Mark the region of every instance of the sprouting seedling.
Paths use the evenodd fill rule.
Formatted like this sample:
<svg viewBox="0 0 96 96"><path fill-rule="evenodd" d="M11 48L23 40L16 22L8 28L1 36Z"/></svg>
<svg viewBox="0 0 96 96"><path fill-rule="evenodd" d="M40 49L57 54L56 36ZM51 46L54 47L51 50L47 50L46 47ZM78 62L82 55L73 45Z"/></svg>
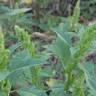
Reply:
<svg viewBox="0 0 96 96"><path fill-rule="evenodd" d="M72 17L70 21L71 30L74 31L74 30L78 23L80 14L80 0L78 0L76 5L74 9L74 11Z"/></svg>
<svg viewBox="0 0 96 96"><path fill-rule="evenodd" d="M31 42L30 37L26 31L22 28L20 28L20 27L16 25L15 27L16 35L19 41L23 42L22 43L23 48L28 49L28 50L30 54L30 55L34 57L35 55L35 48L33 42Z"/></svg>
<svg viewBox="0 0 96 96"><path fill-rule="evenodd" d="M1 50L4 49L4 36L2 32L2 28L0 28L0 48Z"/></svg>
<svg viewBox="0 0 96 96"><path fill-rule="evenodd" d="M85 31L77 45L78 50L75 55L75 57L79 58L78 59L78 60L82 58L82 55L83 57L86 51L87 51L89 47L91 47L92 42L95 38L96 40L96 22L91 25L89 26L88 27Z"/></svg>
<svg viewBox="0 0 96 96"><path fill-rule="evenodd" d="M81 60L84 55L91 45L92 42L95 38L96 40L96 22L92 24L93 25L88 26L84 33L83 34L80 40L76 46L77 51L76 52L73 56L73 61L71 63L73 62L74 63L70 65L73 65L68 67L70 68L68 68L70 71L74 69L74 66L78 64L78 62L79 64Z"/></svg>
<svg viewBox="0 0 96 96"><path fill-rule="evenodd" d="M2 31L2 29L0 26L0 71L1 73L7 71L7 66L9 59L9 50L5 49L4 43L5 43L4 39L4 35ZM9 80L2 80L0 83L0 92L1 90L4 91L7 95L10 89L10 85L8 81ZM6 87L5 85L6 83ZM1 76L1 78L2 78L2 77Z"/></svg>
<svg viewBox="0 0 96 96"><path fill-rule="evenodd" d="M8 67L7 66L9 56L9 52L6 48L5 50L4 41L4 35L1 28L0 29L0 70L4 70Z"/></svg>
<svg viewBox="0 0 96 96"><path fill-rule="evenodd" d="M96 40L96 22L89 26L88 27L83 34L79 42L78 43L77 46L76 46L78 50L77 50L77 52L74 54L73 66L71 68L72 71L74 69L74 67L76 64L79 64L80 62L83 59L82 57L84 57L84 56L86 52L90 47L91 46L93 40L95 39ZM79 82L82 82L80 86L80 89L79 90L82 91L82 93L83 95L82 96L84 96L84 90L81 89L84 88L84 79L85 79L84 74L81 74L82 77L83 77L83 79L79 80ZM78 92L78 89L77 92ZM82 81L83 80L83 82ZM78 85L77 85L78 86ZM81 96L81 95L80 96Z"/></svg>
<svg viewBox="0 0 96 96"><path fill-rule="evenodd" d="M84 33L83 34L80 40L76 46L77 50L75 54L73 55L73 59L70 65L69 64L67 69L69 78L71 77L72 76L71 71L72 73L72 69L73 71L75 67L76 69L76 67L80 62L83 58L81 58L85 56L84 55L86 52L90 47L93 40L96 39L96 22L92 24L93 25L88 26ZM71 82L70 79L67 81L70 82ZM67 87L69 86L67 82L67 86L68 85ZM81 82L83 79L80 81ZM81 86L83 86L82 84ZM82 90L81 88L80 90Z"/></svg>

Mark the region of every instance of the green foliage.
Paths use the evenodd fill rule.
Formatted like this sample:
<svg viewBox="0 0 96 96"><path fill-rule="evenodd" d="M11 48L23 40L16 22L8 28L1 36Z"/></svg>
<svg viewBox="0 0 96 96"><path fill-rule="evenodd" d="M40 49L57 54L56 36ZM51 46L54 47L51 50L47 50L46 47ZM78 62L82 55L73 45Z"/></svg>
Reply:
<svg viewBox="0 0 96 96"><path fill-rule="evenodd" d="M93 23L81 31L81 29L77 30L80 32L82 32L78 34L77 31L76 31L79 25L78 22L78 21L76 18L76 21L74 21L76 17L77 18L79 18L80 13L77 16L76 11L76 9L75 9L74 14L72 17L74 22L73 23L71 23L73 27L72 26L71 30L68 29L71 29L66 27L66 26L70 25L70 23L66 23L69 24L67 25L63 23L60 24L59 27L53 28L52 31L56 32L56 33L58 37L54 45L53 44L51 49L54 54L58 57L62 64L63 72L64 70L64 75L66 79L64 81L64 87L65 91L69 91L72 90L72 96L85 96L85 91L88 90L84 88L88 86L86 85L88 84L84 83L85 78L90 81L89 85L91 85L90 89L96 90L94 86L96 84L92 84L95 82L93 81L88 79L84 73L87 73L85 72L84 72L80 66L82 66L82 62L86 59L84 57L86 53L87 53L90 48L92 44L92 41L94 41L96 36L96 23ZM72 43L75 43L72 40L72 38L78 38L78 40L76 40L74 47ZM75 8L76 8L78 8L80 12L80 10L80 9L77 6L78 6L79 3L77 3L77 5ZM95 96L93 91L92 93L91 91L91 95L93 92L93 95L91 96ZM65 47L61 47L61 45L63 46ZM73 25L77 24L76 25L76 26ZM71 31L73 32L68 32ZM68 47L65 46L67 45ZM94 77L93 75L92 78ZM79 34L79 38L78 36ZM57 42L58 40L58 44ZM91 78L90 76L89 78ZM79 83L79 87L78 85ZM74 32L76 33L73 33Z"/></svg>
<svg viewBox="0 0 96 96"><path fill-rule="evenodd" d="M0 6L0 22L1 20L0 25L1 26L3 27L5 32L6 32L6 34L10 35L13 34L13 29L16 24L21 25L19 26L23 26L27 29L25 30L30 30L28 31L32 30L30 29L32 25L33 22L29 22L33 19L29 18L33 15L31 13L25 16L24 14L28 11L32 9L30 8L19 8L19 4L16 4L16 2L14 7L16 8L12 9L11 10L10 6L6 6L2 4ZM9 33L11 33L11 34L7 34Z"/></svg>
<svg viewBox="0 0 96 96"><path fill-rule="evenodd" d="M30 10L30 8L19 8L19 1L14 2L14 8L9 9L11 8L4 6L0 6L1 10L0 11L0 16L1 14L0 21L1 19L0 26L3 26L0 30L0 96L15 96L13 95L20 96L95 96L96 92L96 72L95 70L96 56L89 56L91 51L93 51L96 49L93 49L92 44L96 39L96 22L93 23L87 26L86 26L82 24L78 23L80 14L80 0L78 0L72 16L68 18L65 18L57 16L50 15L50 11L46 16L44 13L41 13L45 10L40 11L40 9L42 9L43 4L49 4L54 1L48 0L50 1L39 0L40 1L36 0L32 1L38 5L39 11L34 10L37 12L36 13L33 17L30 18L26 16L28 16L25 12ZM56 37L53 41L53 42L45 46L42 46L45 44L41 44L41 46L39 46L37 42L34 42L33 38L31 37L34 35L28 32L27 27L29 30L30 26L33 28L34 27L40 27L36 29L42 28L40 30L44 31L45 30L49 32L44 34L45 38L47 34L49 35L47 36L53 35L51 36ZM6 47L6 34L10 35L8 34L10 33L3 33L3 31L5 32L6 30L11 31L14 35L15 40L17 40L11 45L10 43L9 47ZM43 48L45 49L39 51L39 50L38 46ZM86 60L86 54L88 54L87 56L90 60ZM7 27L5 22L7 22L8 26ZM31 24L35 25L31 26ZM49 39L50 37L48 37L48 41ZM37 41L40 42L38 39Z"/></svg>
<svg viewBox="0 0 96 96"><path fill-rule="evenodd" d="M4 42L4 36L1 28L0 30L0 78L1 76L0 82L1 80L0 85L0 91L2 91L1 94L4 94L8 93L8 92L10 88L10 86L7 80L4 80L8 74L6 74L7 66L8 61L9 57L9 53L7 49L5 49ZM5 81L2 81L3 80ZM5 92L6 92L7 93L5 93ZM5 96L6 96L7 95L5 95Z"/></svg>
<svg viewBox="0 0 96 96"><path fill-rule="evenodd" d="M66 29L62 31L63 30L59 29L60 27L54 29L52 30L56 32L58 37L54 45L51 45L54 47L51 49L53 53L55 53L57 57L58 57L62 64L64 72L64 77L65 75L66 80L64 80L64 89L67 91L71 90L72 89L73 89L72 94L72 96L85 96L85 90L87 90L83 87L87 86L84 82L85 78L90 82L89 85L91 82L91 88L92 90L96 90L94 86L96 84L92 84L95 82L89 79L88 78L92 78L90 77L87 78L86 75L84 75L84 71L81 70L83 69L79 66L82 66L82 63L84 59L85 61L84 57L86 53L87 53L91 46L93 40L94 42L96 35L96 23L94 23L90 25L84 30L83 29L83 33L80 33L83 35L78 35L80 36L79 39L75 45L76 46L72 46L70 42L70 36L73 37L77 35L78 38L78 36L77 32L75 35L74 33L68 34L71 32L66 32ZM63 46L65 47L61 47L61 45ZM65 26L64 24L62 27ZM71 54L68 53L72 52L71 53ZM67 45L68 47L65 46ZM93 79L93 74L92 76ZM59 37L59 41L58 39ZM58 40L58 44L57 42ZM79 83L79 87L78 85ZM94 94L93 96L95 96Z"/></svg>
<svg viewBox="0 0 96 96"><path fill-rule="evenodd" d="M27 32L23 31L25 30L19 27L20 26L15 26L16 34L20 42L21 40L23 48L27 49L32 58L36 57L36 54L34 45L33 45ZM36 85L36 86L40 87L40 84L39 81L40 83L39 76L40 71L39 73L40 70L40 67L36 66L38 67L35 67L31 69L32 75L32 84Z"/></svg>
<svg viewBox="0 0 96 96"><path fill-rule="evenodd" d="M21 44L23 44L17 47L14 47L17 49L14 49L14 51L19 48L18 47L22 46L20 47L25 49L19 50L13 55L14 52L12 50L12 53L9 47L10 53L9 55L8 55L3 52L6 52L6 50L4 46L4 37L2 31L0 37L2 38L0 38L2 42L0 44L1 48L0 46L2 52L4 53L0 54L1 55L0 62L1 62L0 65L1 63L0 69L1 67L0 71L1 69L0 76L0 88L1 94L3 94L2 92L4 91L4 94L8 94L7 95L9 94L11 90L10 91L11 86L12 86L18 82L18 80L16 82L15 79L12 83L11 81L14 79L12 79L15 74L19 72L19 74L21 74L23 75L21 76L25 76L23 74L24 74L25 74L27 70L24 69L27 69L27 67L30 71L31 72L32 70L32 74L30 73L30 74L32 81L32 83L30 80L30 84L31 82L33 87L35 85L37 87L39 87L39 85L38 85L40 81L39 81L40 65L44 64L44 62L45 62L47 58L45 56L41 55L36 56L34 55L32 50L36 51L35 50L34 48L33 50L33 46L31 42L28 34L21 28L19 26L15 27L17 34L16 32L17 36L16 34L17 37L19 33L20 37L17 38L21 41ZM31 50L31 54L30 52L30 48L32 48ZM23 35L23 40L22 38L21 34L22 35ZM21 78L24 79L25 77L23 77ZM19 82L22 82L20 78L20 81ZM23 30L23 34L22 31L22 29ZM12 56L11 57L11 58L8 57ZM23 73L22 73L23 71L25 72ZM14 48L13 46L12 48ZM31 70L30 69L31 66ZM27 46L24 46L25 45ZM17 76L18 78L18 75Z"/></svg>
<svg viewBox="0 0 96 96"><path fill-rule="evenodd" d="M80 41L78 43L76 47L79 48L77 49L78 51L77 51L77 54L75 55L77 59L77 60L80 60L84 54L88 49L91 45L93 40L93 42L96 36L96 23L94 23L92 25L88 26L88 28L85 31L82 36L85 36L80 38ZM80 58L80 59L79 58Z"/></svg>
<svg viewBox="0 0 96 96"><path fill-rule="evenodd" d="M29 87L22 88L16 91L21 95L19 96L27 96L25 95L32 96L48 96L41 90L39 90L34 87L28 86Z"/></svg>

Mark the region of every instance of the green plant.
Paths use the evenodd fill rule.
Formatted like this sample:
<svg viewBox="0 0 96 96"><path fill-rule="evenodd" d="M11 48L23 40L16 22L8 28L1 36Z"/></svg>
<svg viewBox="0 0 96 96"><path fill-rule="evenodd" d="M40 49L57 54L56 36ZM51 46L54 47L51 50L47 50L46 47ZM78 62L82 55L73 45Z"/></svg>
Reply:
<svg viewBox="0 0 96 96"><path fill-rule="evenodd" d="M4 35L9 35L6 37L10 38L14 37L14 30L13 29L15 25L17 25L25 27L26 29L27 30L31 32L32 22L31 23L32 19L31 16L33 15L30 13L28 14L24 14L28 11L32 9L30 8L20 8L19 6L19 2L16 2L16 0L12 6L13 6L11 9L11 5L7 6L2 3L0 3L0 26L2 26L4 30L3 30L6 34ZM11 2L10 0L9 4Z"/></svg>
<svg viewBox="0 0 96 96"><path fill-rule="evenodd" d="M85 29L81 30L82 28L78 30L79 31L79 35L76 29L77 29L75 26L75 34L74 31L72 30L73 32L69 32L68 29L70 28L66 29L65 26L67 26L63 23L61 23L59 27L53 28L52 31L56 32L57 35L57 39L54 45L53 44L50 48L54 54L58 57L62 65L63 74L65 79L64 79L63 83L64 81L64 90L67 92L65 93L69 92L73 92L69 95L76 96L85 96L85 92L87 91L86 87L90 88L88 89L90 90L94 90L92 91L96 90L95 86L91 84L95 83L93 82L95 81L91 79L96 78L93 73L92 78L89 75L88 74L93 70L91 69L89 69L85 71L85 68L88 68L87 65L87 62L84 61L86 61L84 56L86 55L86 54L90 49L92 43L95 39L96 35L96 23L94 23L89 26L85 27ZM85 83L85 80L87 80L89 81L91 86L91 87L86 84L88 83ZM92 64L88 65L88 66L92 67L93 65L94 64L90 65ZM96 96L94 94L94 92L92 96ZM86 65L86 66L83 66L83 64ZM89 80L87 79L89 78L91 78ZM77 38L79 39L76 40L76 38ZM78 23L76 22L75 22L76 24ZM76 41L74 41L75 38ZM77 26L79 26L78 24ZM74 46L73 44L74 42ZM84 68L84 72L83 70ZM90 72L88 71L90 70ZM74 15L73 16L74 18ZM73 42L72 40L73 39ZM82 66L84 67L81 67ZM91 93L92 95L92 92Z"/></svg>
<svg viewBox="0 0 96 96"><path fill-rule="evenodd" d="M17 35L18 39L20 42L14 45L8 49L5 49L4 44L4 37L2 32L0 32L1 36L0 34L0 41L1 39L0 46L0 50L1 48L0 53L1 51L0 56L1 54L0 61L0 94L5 94L1 96L7 96L7 95L12 93L11 91L12 91L11 89L12 87L15 88L19 83L20 88L19 89L16 89L16 92L20 93L22 90L19 92L20 91L18 90L22 88L20 87L24 87L24 85L28 84L27 86L29 86L28 88L33 88L37 90L40 92L41 92L40 94L44 94L42 92L44 92L41 89L39 89L42 84L39 82L41 82L40 79L40 68L41 68L40 66L45 62L47 58L42 53L38 54L35 53L35 49L34 45L30 40L30 38L27 32L23 31L25 30L23 29L18 26L15 27L16 33L16 37ZM24 84L23 86L21 85L21 81ZM14 75L18 76L14 79ZM32 94L38 94L33 92L34 93L29 93ZM27 83L30 82L31 86ZM21 74L21 77L19 77L19 74ZM16 79L17 77L18 79L18 80ZM14 94L14 91L15 89L13 91ZM29 70L30 68L30 72ZM28 80L27 78L28 78L29 78ZM27 80L26 82L26 78ZM20 81L18 81L19 79ZM41 91L39 91L39 90L41 90ZM23 96L22 94L21 96Z"/></svg>
<svg viewBox="0 0 96 96"><path fill-rule="evenodd" d="M22 46L23 48L28 50L29 53L32 58L35 58L37 54L36 55L36 51L34 45L33 43L32 45L32 43L29 36L27 32L24 31L24 29L22 29L18 26L16 26L15 25L16 35L18 38L18 40L22 42ZM35 67L31 69L32 73L32 84L37 86L40 87L39 81L40 83L39 76L40 67L36 66L38 67Z"/></svg>
<svg viewBox="0 0 96 96"><path fill-rule="evenodd" d="M60 24L58 27L54 28L51 30L57 34L57 38L53 45L50 48L53 53L57 56L60 61L62 65L61 71L62 69L63 73L62 75L64 76L63 83L64 81L64 87L65 93L70 92L69 95L76 96L86 96L86 92L88 96L95 96L95 93L94 93L96 89L94 85L95 85L95 81L94 83L95 77L96 79L94 72L94 68L96 67L91 67L95 65L93 64L92 63L92 62L88 64L88 62L88 61L86 62L85 56L88 52L94 50L92 49L90 50L92 43L95 39L96 35L96 23L94 23L86 27L87 26L82 26L79 24L78 23L80 12L79 13L80 10L79 5L78 5L80 1L79 2L78 0L77 5L75 8L73 16L71 18L73 19L69 19L69 17L67 22L67 20L61 23ZM72 24L72 25L70 28L70 24ZM93 58L92 56L91 60ZM79 11L77 11L78 9ZM78 28L79 26L79 30ZM87 63L88 65L87 67ZM70 21L71 20L73 21ZM94 80L93 79L94 77Z"/></svg>
<svg viewBox="0 0 96 96"><path fill-rule="evenodd" d="M71 32L71 39L70 37L69 39L70 35L68 31L67 33L62 30L63 31L58 30L58 28L52 30L55 31L57 33L58 37L58 38L55 43L51 48L50 48L59 59L61 61L63 69L62 69L64 74L62 75L64 75L66 79L64 81L64 88L66 91L70 91L72 87L73 91L72 92L72 96L85 96L84 93L86 89L83 87L87 86L84 82L86 78L86 77L83 72L81 67L79 66L83 66L84 57L86 53L89 49L93 40L95 39L96 35L96 23L93 24L89 26L84 30L83 30L84 32L82 36L81 36L79 41L78 41L74 47L73 47L71 43L69 43L69 42L74 35L73 36ZM74 49L75 51L75 52L72 50L70 49ZM91 78L90 76L89 78ZM94 90L96 90L95 88ZM86 65L87 67L87 64Z"/></svg>
<svg viewBox="0 0 96 96"><path fill-rule="evenodd" d="M13 13L13 9L12 8L10 13L10 8L7 10L4 6L0 6L1 10L2 8L4 10L0 13L4 15L0 17L2 25L0 31L0 96L54 96L95 96L96 92L96 70L95 72L96 55L95 53L90 55L91 52L96 51L93 45L96 40L96 22L93 23L87 26L86 26L82 24L78 23L80 14L80 0L78 0L77 4L74 10L73 15L67 18L60 17L56 17L52 15L51 16L49 12L45 17L44 13L41 17L41 12L40 14L39 12L40 17L33 20L38 19L39 22L35 23L35 27L38 26L42 29L53 32L55 32L56 39L53 40L52 44L49 44L45 46L42 47L44 47L43 51L39 51L36 45L37 42L34 42L32 37L29 33L24 27L22 23L18 23L16 19L22 19L20 18L24 17L24 12L28 9L16 9ZM10 29L8 30L13 31L16 42L8 47L5 47L5 41L6 37L4 32L7 28L4 22L7 20L10 21L12 22L11 30ZM40 4L39 8L42 8L42 2L45 3L48 1L39 0L41 1L36 1L34 2L38 5ZM46 22L46 18L48 18L48 22ZM17 3L16 1L17 7L18 7L18 1ZM4 19L1 18L5 15ZM5 13L3 13L2 12L5 10ZM12 21L11 21L11 17L12 17ZM29 19L25 19L28 20L29 23ZM23 21L26 23L28 22ZM53 35L55 34L50 34Z"/></svg>
<svg viewBox="0 0 96 96"><path fill-rule="evenodd" d="M70 24L71 30L74 30L77 25L77 24L79 20L80 12L80 0L78 0L76 5L74 9L73 16L72 15L70 22L71 20Z"/></svg>

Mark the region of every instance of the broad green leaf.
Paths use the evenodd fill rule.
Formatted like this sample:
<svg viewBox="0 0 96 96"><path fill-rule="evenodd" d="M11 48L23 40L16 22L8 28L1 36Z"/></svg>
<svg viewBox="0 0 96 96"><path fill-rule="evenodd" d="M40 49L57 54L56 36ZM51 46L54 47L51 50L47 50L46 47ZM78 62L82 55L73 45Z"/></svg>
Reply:
<svg viewBox="0 0 96 96"><path fill-rule="evenodd" d="M22 88L18 90L17 91L20 96L47 96L44 91L38 89L32 86L27 86L29 87Z"/></svg>
<svg viewBox="0 0 96 96"><path fill-rule="evenodd" d="M68 28L66 31L66 26L65 25L67 24L62 23L60 23L58 27L52 28L52 31L56 33L58 37L71 46L72 44L71 38L74 36L76 36L76 34L72 32L68 32ZM68 26L69 25L67 25L67 26Z"/></svg>
<svg viewBox="0 0 96 96"><path fill-rule="evenodd" d="M3 13L10 12L10 9L6 6L4 6L0 4L0 13L5 14Z"/></svg>
<svg viewBox="0 0 96 96"><path fill-rule="evenodd" d="M43 77L49 77L53 75L53 72L52 67L48 67L43 69L42 69L40 73L40 76Z"/></svg>
<svg viewBox="0 0 96 96"><path fill-rule="evenodd" d="M17 51L15 50L21 46L21 45L20 41L19 43L17 43L13 45L8 48L10 51L10 53L13 53L15 51Z"/></svg>
<svg viewBox="0 0 96 96"><path fill-rule="evenodd" d="M5 71L0 71L0 81L5 80L8 76L10 73L11 72Z"/></svg>
<svg viewBox="0 0 96 96"><path fill-rule="evenodd" d="M95 96L96 95L96 77L94 73L94 64L90 62L85 62L87 63L83 64L83 69L85 73L86 79L88 85L91 90L91 92L93 95L94 96ZM95 95L94 95L94 94L95 94Z"/></svg>
<svg viewBox="0 0 96 96"><path fill-rule="evenodd" d="M19 86L24 86L26 83L27 82L25 77L24 76L24 70L22 69L23 70L18 70L13 72L8 75L8 79L10 83L11 86L15 86L17 84L21 85ZM27 71L26 70L26 72L27 72Z"/></svg>
<svg viewBox="0 0 96 96"><path fill-rule="evenodd" d="M55 45L54 43L51 47L52 52L55 54L56 54L56 55L61 61L62 62L66 64L68 63L66 62L69 62L70 57L71 59L71 54L69 45L60 38L58 38L55 43Z"/></svg>
<svg viewBox="0 0 96 96"><path fill-rule="evenodd" d="M52 91L49 96L70 96L68 95L64 92L64 88L61 86L62 87L57 87L52 89Z"/></svg>
<svg viewBox="0 0 96 96"><path fill-rule="evenodd" d="M10 16L11 16L20 14L25 12L31 10L31 8L23 8L21 9L17 9L11 10L13 11L6 14Z"/></svg>
<svg viewBox="0 0 96 96"><path fill-rule="evenodd" d="M4 92L0 90L0 96L8 96L8 93L6 92Z"/></svg>
<svg viewBox="0 0 96 96"><path fill-rule="evenodd" d="M39 58L31 58L31 56L29 55L27 50L25 50L23 51L18 53L10 60L8 68L9 68L9 70L13 71L20 70L24 68L29 68L34 66L43 65L46 61L47 57L46 59L46 55L45 57L43 56L42 58L42 56Z"/></svg>

